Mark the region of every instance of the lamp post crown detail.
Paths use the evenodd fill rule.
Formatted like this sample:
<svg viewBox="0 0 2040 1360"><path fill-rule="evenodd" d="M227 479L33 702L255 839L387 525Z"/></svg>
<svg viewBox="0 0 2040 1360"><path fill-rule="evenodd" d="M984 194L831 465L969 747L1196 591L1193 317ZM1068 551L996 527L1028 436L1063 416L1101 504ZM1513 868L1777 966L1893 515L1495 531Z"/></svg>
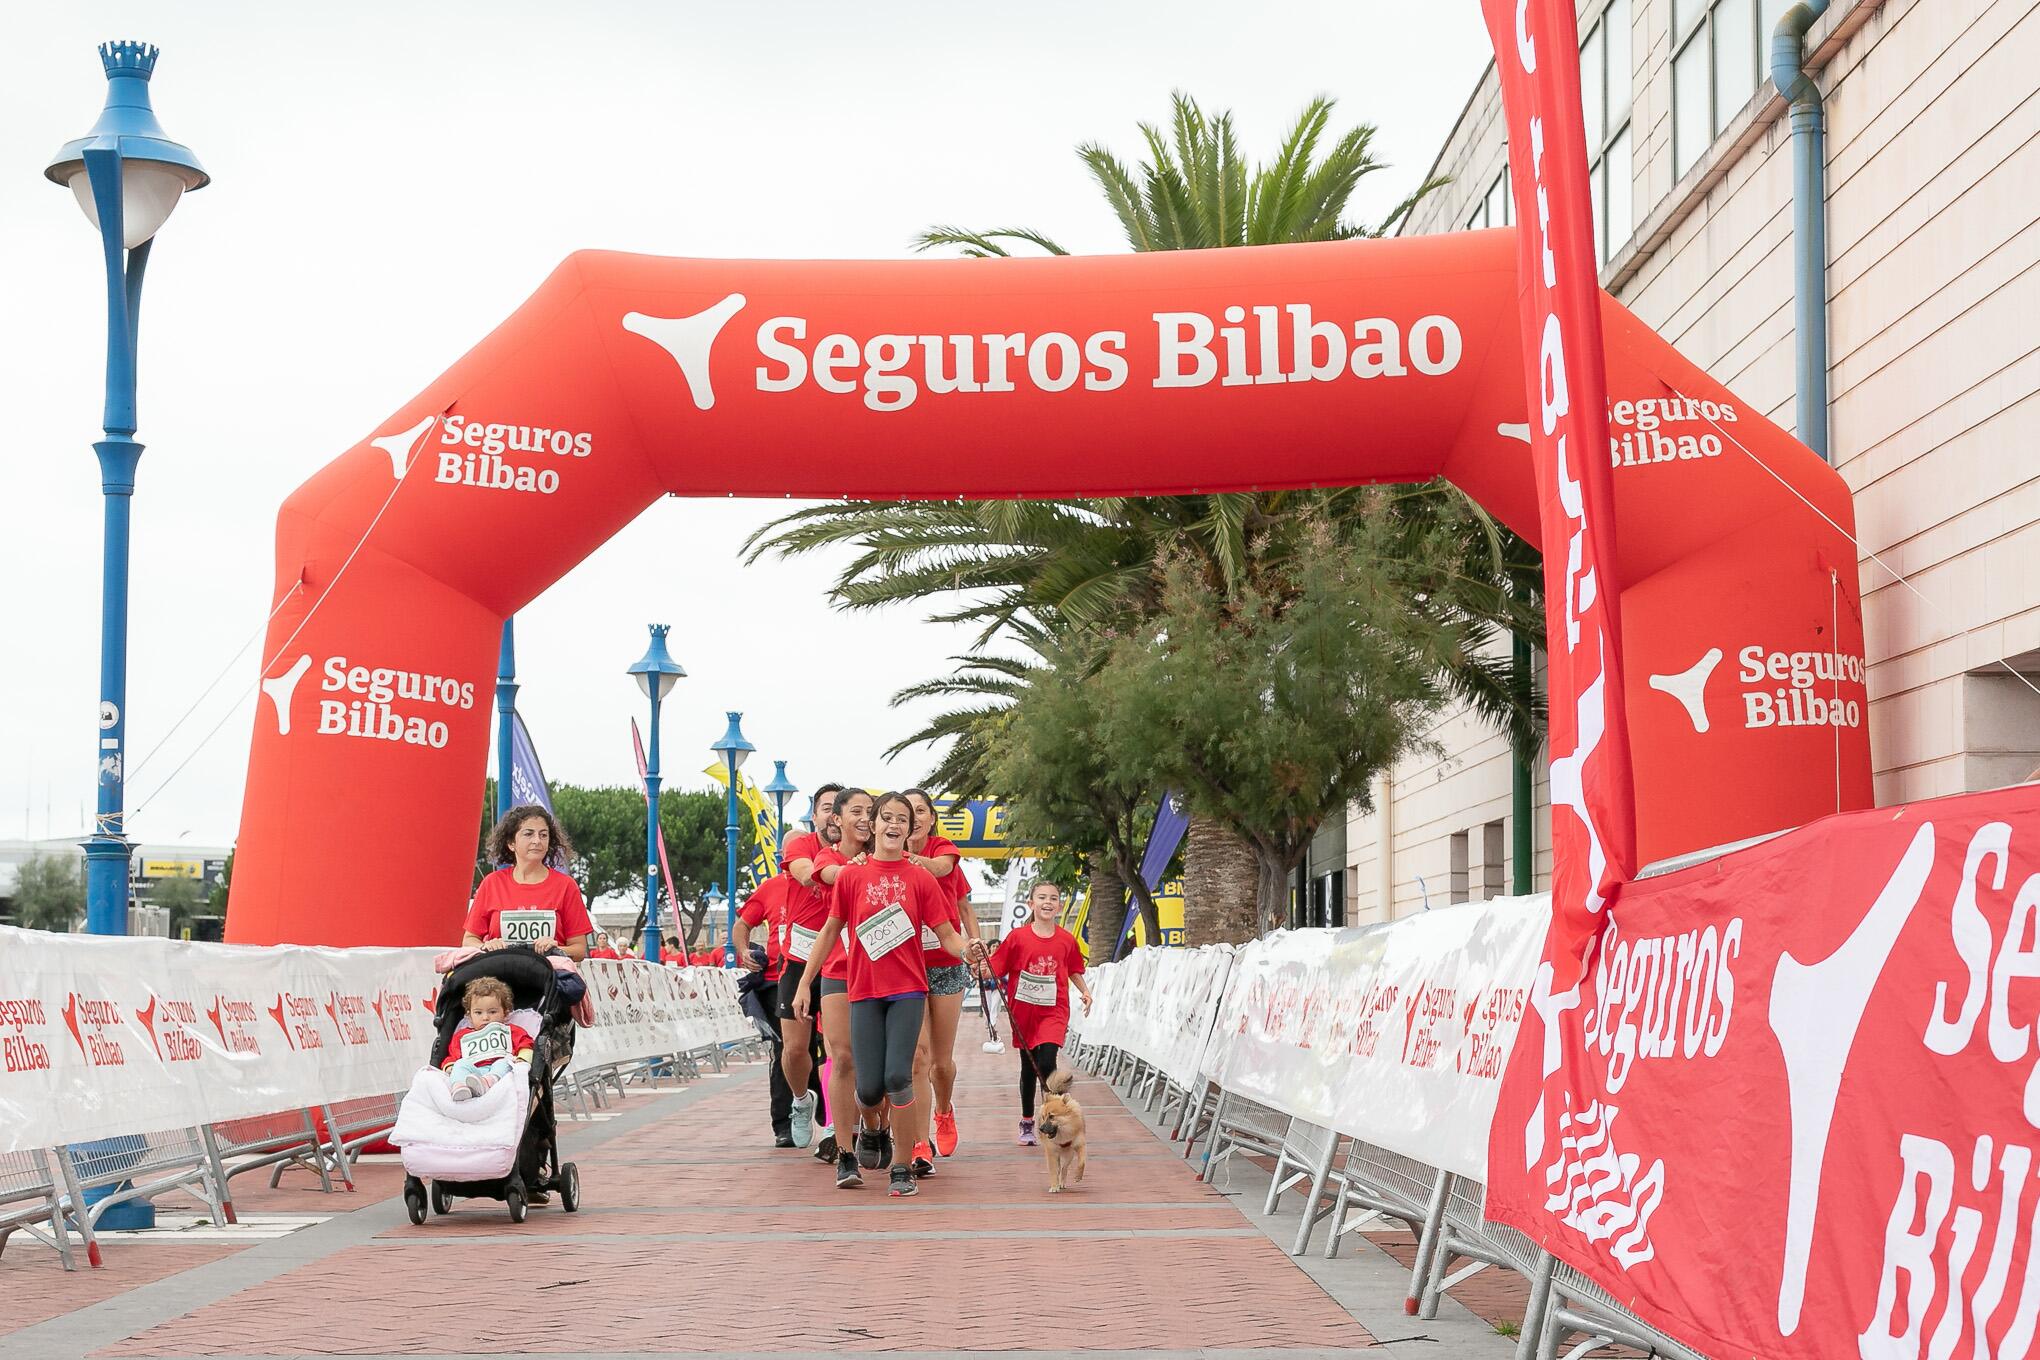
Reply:
<svg viewBox="0 0 2040 1360"><path fill-rule="evenodd" d="M116 76L134 76L145 81L150 79L161 50L154 44L133 40L113 40L100 44L98 49L106 75L110 79Z"/></svg>

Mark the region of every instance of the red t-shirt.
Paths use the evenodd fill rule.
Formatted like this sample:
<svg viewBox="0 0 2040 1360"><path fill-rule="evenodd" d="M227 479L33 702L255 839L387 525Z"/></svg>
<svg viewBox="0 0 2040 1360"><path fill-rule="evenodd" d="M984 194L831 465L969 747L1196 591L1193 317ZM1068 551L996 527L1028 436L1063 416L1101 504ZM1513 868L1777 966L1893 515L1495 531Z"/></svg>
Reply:
<svg viewBox="0 0 2040 1360"><path fill-rule="evenodd" d="M476 890L463 929L483 940L501 937L499 918L504 911L549 911L555 914L551 936L563 945L576 937L592 934L593 928L581 891L572 877L549 868L547 877L537 885L516 882L512 868L506 866L486 876Z"/></svg>
<svg viewBox="0 0 2040 1360"><path fill-rule="evenodd" d="M785 913L786 886L793 881L782 875L775 875L753 892L739 912L739 919L749 926L767 925L764 945L766 960L763 976L766 981L776 981L781 977L784 965L781 923Z"/></svg>
<svg viewBox="0 0 2040 1360"><path fill-rule="evenodd" d="M821 977L843 981L847 976L848 963L844 939L840 936L823 966ZM849 860L834 847L823 847L812 858L816 876L814 880L817 886L821 886L820 871L832 866L849 866ZM824 922L835 916L833 888L824 887L822 895L823 913L822 918Z"/></svg>
<svg viewBox="0 0 2040 1360"><path fill-rule="evenodd" d="M796 975L805 962L815 940L828 918L829 892L817 879L805 887L785 870L796 859L808 859L820 867L821 857L827 851L816 834L809 832L788 841L780 861L786 884L786 925L782 953ZM838 855L833 862L842 863Z"/></svg>
<svg viewBox="0 0 2040 1360"><path fill-rule="evenodd" d="M593 959L607 959L614 960L622 957L619 951L612 947L598 947L588 951L586 958Z"/></svg>
<svg viewBox="0 0 2040 1360"><path fill-rule="evenodd" d="M442 1065L443 1069L449 1069L461 1060L463 1040L474 1031L464 1020L450 1042L446 1058ZM511 1053L521 1057L528 1054L533 1047L532 1037L519 1025L507 1024L510 1033Z"/></svg>
<svg viewBox="0 0 2040 1360"><path fill-rule="evenodd" d="M1007 980L1005 991L1017 1041L1028 1049L1044 1043L1062 1044L1066 1040L1069 1011L1069 977L1086 970L1081 947L1073 934L1059 925L1048 939L1037 935L1031 923L1009 932L993 951L988 962L993 975Z"/></svg>
<svg viewBox="0 0 2040 1360"><path fill-rule="evenodd" d="M936 885L949 897L954 914L951 923L961 931L961 918L955 907L960 898L957 884L964 882L960 866L960 853L954 843L940 836L931 834L919 854L924 858L932 859L947 855L959 856L959 864L946 875L935 878ZM962 960L942 947L930 924L924 924L921 933L925 966L929 969L958 966ZM967 895L969 887L965 883L961 894Z"/></svg>
<svg viewBox="0 0 2040 1360"><path fill-rule="evenodd" d="M843 921L842 939L849 942L847 976L849 997L853 1002L928 990L924 953L918 946L922 927L957 923L953 898L924 870L906 861L870 861L844 868L835 882L830 919Z"/></svg>

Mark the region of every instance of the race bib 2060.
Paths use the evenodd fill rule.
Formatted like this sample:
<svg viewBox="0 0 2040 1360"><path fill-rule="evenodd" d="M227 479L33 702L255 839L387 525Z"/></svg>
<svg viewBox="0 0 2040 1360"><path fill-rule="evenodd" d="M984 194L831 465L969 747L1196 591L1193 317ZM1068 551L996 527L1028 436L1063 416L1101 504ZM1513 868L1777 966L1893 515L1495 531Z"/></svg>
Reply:
<svg viewBox="0 0 2040 1360"><path fill-rule="evenodd" d="M545 938L557 939L556 930L557 914L551 910L532 909L505 911L499 915L500 937L509 942L529 944Z"/></svg>

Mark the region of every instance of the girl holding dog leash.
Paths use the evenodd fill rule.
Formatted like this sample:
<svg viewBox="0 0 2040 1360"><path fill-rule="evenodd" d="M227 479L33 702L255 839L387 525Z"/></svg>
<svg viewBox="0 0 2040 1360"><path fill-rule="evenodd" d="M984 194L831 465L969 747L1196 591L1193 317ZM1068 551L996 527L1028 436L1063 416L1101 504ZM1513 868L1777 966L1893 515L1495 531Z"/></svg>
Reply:
<svg viewBox="0 0 2040 1360"><path fill-rule="evenodd" d="M1031 918L1027 925L1008 933L985 961L990 974L1005 982L1005 995L1016 1047L1020 1050L1021 1115L1017 1142L1024 1146L1037 1146L1034 1118L1037 1079L1044 1084L1056 1069L1060 1051L1067 1035L1071 986L1078 991L1087 1014L1093 999L1084 977L1084 954L1073 933L1056 924L1061 910L1061 894L1055 884L1038 880L1029 895Z"/></svg>

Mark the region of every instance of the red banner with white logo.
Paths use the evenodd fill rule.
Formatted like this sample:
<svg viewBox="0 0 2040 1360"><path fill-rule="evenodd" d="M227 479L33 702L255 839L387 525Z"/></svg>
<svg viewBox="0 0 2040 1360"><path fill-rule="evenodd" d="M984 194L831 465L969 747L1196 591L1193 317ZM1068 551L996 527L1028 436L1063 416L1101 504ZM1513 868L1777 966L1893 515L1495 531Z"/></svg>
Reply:
<svg viewBox="0 0 2040 1360"><path fill-rule="evenodd" d="M1575 1000L1544 1038L1563 1052L1568 1080L1544 1145L1531 1107L1546 1094L1515 1065L1496 1115L1487 1210L1587 1273L1632 1311L1682 1342L1712 1356L2014 1358L2033 1354L2040 1323L2040 1261L2032 1253L2040 1191L2040 786L1838 816L1693 869L1628 885Z"/></svg>
<svg viewBox="0 0 2040 1360"><path fill-rule="evenodd" d="M1571 987L1616 887L1635 871L1635 797L1624 698L1618 576L1595 238L1584 139L1574 6L1570 0L1483 0L1495 48L1511 154L1511 188L1516 204L1518 284L1530 411L1529 430L1545 564L1554 899L1553 936L1547 954L1553 991Z"/></svg>

